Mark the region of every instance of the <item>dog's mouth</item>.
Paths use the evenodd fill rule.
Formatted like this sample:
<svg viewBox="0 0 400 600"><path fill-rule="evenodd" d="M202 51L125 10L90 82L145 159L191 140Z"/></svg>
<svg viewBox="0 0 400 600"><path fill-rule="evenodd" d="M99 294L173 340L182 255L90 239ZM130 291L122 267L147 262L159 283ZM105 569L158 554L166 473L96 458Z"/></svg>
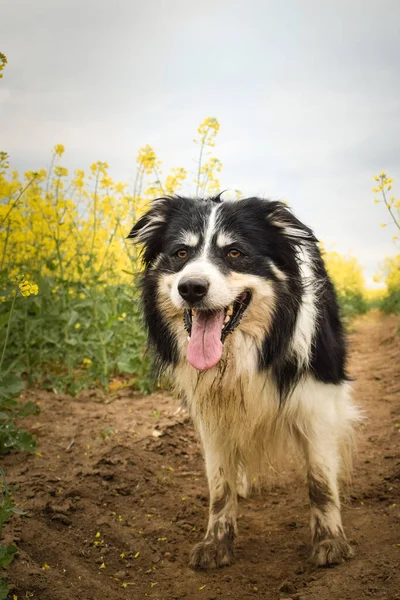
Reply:
<svg viewBox="0 0 400 600"><path fill-rule="evenodd" d="M218 363L221 357L223 348L223 344L227 336L235 331L239 325L244 314L251 300L251 294L248 290L239 295L229 307L217 311L190 309L184 310L184 326L189 335L189 342L187 350L187 361L198 370L203 371L213 367Z"/></svg>

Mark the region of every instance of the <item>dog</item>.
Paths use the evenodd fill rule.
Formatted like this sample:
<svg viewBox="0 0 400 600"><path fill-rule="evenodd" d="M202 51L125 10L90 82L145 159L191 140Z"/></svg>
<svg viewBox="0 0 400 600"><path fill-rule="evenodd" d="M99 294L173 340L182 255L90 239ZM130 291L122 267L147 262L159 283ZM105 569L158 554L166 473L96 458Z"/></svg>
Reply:
<svg viewBox="0 0 400 600"><path fill-rule="evenodd" d="M260 476L267 462L287 453L289 447L294 448L296 460L305 463L311 511L312 561L319 566L339 563L351 557L352 551L342 527L339 493L339 477L346 465L354 427L360 416L351 398L351 385L346 373L346 346L337 299L312 230L301 222L284 203L253 197L237 200L222 200L222 194L208 199L197 199L177 196L155 199L149 210L135 224L128 237L142 247L143 269L141 287L145 323L159 370L169 372L175 390L184 400L201 438L210 495L209 521L205 538L192 549L189 565L196 570L230 565L234 556L238 491L245 495L252 480Z"/></svg>

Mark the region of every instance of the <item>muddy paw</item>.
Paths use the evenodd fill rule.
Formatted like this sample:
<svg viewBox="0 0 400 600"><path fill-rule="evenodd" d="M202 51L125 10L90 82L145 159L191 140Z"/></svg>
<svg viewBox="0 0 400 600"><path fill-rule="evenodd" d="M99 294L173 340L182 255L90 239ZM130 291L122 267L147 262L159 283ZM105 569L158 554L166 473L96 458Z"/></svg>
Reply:
<svg viewBox="0 0 400 600"><path fill-rule="evenodd" d="M332 565L341 563L353 556L353 552L350 546L344 538L339 537L330 539L324 540L315 545L311 558L312 561L315 565L320 566Z"/></svg>
<svg viewBox="0 0 400 600"><path fill-rule="evenodd" d="M194 569L211 569L226 566L232 563L234 554L233 549L233 543L225 541L208 540L199 543L195 546L193 548L191 552L189 566Z"/></svg>

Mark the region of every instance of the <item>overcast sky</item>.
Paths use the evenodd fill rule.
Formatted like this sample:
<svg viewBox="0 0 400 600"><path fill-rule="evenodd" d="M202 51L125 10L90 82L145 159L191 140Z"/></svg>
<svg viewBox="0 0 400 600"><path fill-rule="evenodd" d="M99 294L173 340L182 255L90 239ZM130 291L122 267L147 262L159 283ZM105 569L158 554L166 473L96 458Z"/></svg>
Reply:
<svg viewBox="0 0 400 600"><path fill-rule="evenodd" d="M382 206L373 204L372 175L384 169L396 178L395 190L400 197L400 2L396 0L201 0L2 0L0 27L0 50L8 56L9 64L0 83L0 148L9 152L14 168L35 169L48 165L52 146L63 142L67 151L62 163L71 168L83 168L98 159L109 162L112 176L122 181L133 182L136 151L146 143L153 145L163 163L164 174L173 166L183 166L194 171L197 149L192 142L197 126L207 116L216 116L221 124L215 153L224 164L221 180L222 188L240 189L245 195L256 194L288 200L298 216L313 228L320 239L342 252L352 251L364 266L368 284L384 256L395 252L389 228L381 229L378 223L388 221Z"/></svg>

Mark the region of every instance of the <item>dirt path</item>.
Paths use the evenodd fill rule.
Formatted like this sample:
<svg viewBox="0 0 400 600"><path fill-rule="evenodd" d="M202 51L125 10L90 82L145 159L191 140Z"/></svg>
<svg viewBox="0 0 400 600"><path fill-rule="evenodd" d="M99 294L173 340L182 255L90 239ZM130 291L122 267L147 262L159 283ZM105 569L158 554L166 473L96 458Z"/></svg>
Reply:
<svg viewBox="0 0 400 600"><path fill-rule="evenodd" d="M20 485L15 498L28 514L14 519L6 531L7 541L15 541L19 548L18 556L9 569L9 578L18 600L29 598L43 600L198 599L209 600L223 598L241 599L355 600L369 598L400 600L400 352L399 319L372 314L357 322L351 338L351 375L357 380L355 384L357 401L366 410L369 420L361 430L354 481L344 505L344 523L348 536L356 551L355 559L337 568L316 570L308 565L309 544L308 505L305 486L299 485L295 494L285 482L294 475L290 466L285 474L275 478L270 490L255 498L241 502L236 563L219 571L195 573L186 566L191 546L203 536L207 515L207 491L200 451L193 430L182 413L174 414L179 405L167 395L157 394L147 398L135 397L127 390L116 391L108 404L95 394L76 399L48 393L28 393L29 398L39 401L42 411L39 422L30 421L39 436L37 456L11 455L2 461L11 484Z"/></svg>

